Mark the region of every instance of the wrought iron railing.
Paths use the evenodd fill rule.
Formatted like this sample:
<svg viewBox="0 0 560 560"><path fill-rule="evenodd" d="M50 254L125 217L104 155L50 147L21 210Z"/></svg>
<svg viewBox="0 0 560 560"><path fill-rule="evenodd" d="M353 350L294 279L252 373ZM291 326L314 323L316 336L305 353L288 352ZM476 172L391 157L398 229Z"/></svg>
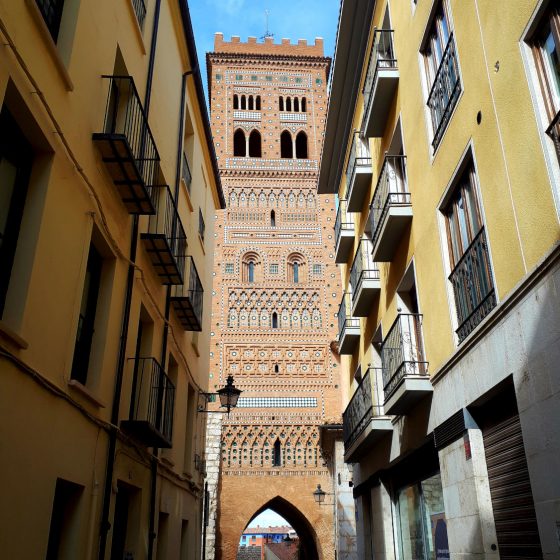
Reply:
<svg viewBox="0 0 560 560"><path fill-rule="evenodd" d="M383 416L383 398L382 393L379 388L379 380L381 376L381 368L369 367L367 371L354 393L348 405L343 413L343 434L345 449L347 450L368 425L372 418L379 416Z"/></svg>
<svg viewBox="0 0 560 560"><path fill-rule="evenodd" d="M170 251L175 258L177 267L184 280L185 257L187 250L187 238L179 216L177 208L171 192L167 185L159 185L153 187L153 199L155 210L155 214L149 216L148 230L147 233L153 235L163 235L168 245Z"/></svg>
<svg viewBox="0 0 560 560"><path fill-rule="evenodd" d="M344 337L345 331L348 327L359 327L359 319L351 316L351 293L345 293L340 304L338 312L339 342Z"/></svg>
<svg viewBox="0 0 560 560"><path fill-rule="evenodd" d="M461 343L496 305L496 298L490 263L486 237L484 228L481 228L454 268L449 277L453 287L458 322L457 335Z"/></svg>
<svg viewBox="0 0 560 560"><path fill-rule="evenodd" d="M407 314L399 313L383 342L381 352L383 368L383 381L386 400L392 394L406 376L427 376L427 363L424 358L421 326L422 314Z"/></svg>
<svg viewBox="0 0 560 560"><path fill-rule="evenodd" d="M435 151L440 142L458 98L461 90L461 86L457 59L454 38L451 33L429 94L427 103L431 113L433 132L432 146Z"/></svg>
<svg viewBox="0 0 560 560"><path fill-rule="evenodd" d="M192 175L190 169L189 162L188 164L188 159L185 153L183 153L182 162L182 168L181 175L184 182L187 188L188 193L191 194Z"/></svg>
<svg viewBox="0 0 560 560"><path fill-rule="evenodd" d="M380 69L397 69L397 60L394 52L393 39L394 30L387 30L381 29L375 31L373 42L373 46L371 51L363 90L365 110L365 115L369 114L377 77L378 73Z"/></svg>
<svg viewBox="0 0 560 560"><path fill-rule="evenodd" d="M354 231L354 223L351 214L347 212L347 201L344 199L339 200L339 204L335 221L335 242L338 243L342 231Z"/></svg>
<svg viewBox="0 0 560 560"><path fill-rule="evenodd" d="M156 359L152 358L134 358L134 371L131 401L129 415L129 421L147 422L152 428L156 430L168 441L172 440L173 418L173 411L175 396L175 386Z"/></svg>
<svg viewBox="0 0 560 560"><path fill-rule="evenodd" d="M360 288L360 285L363 280L380 280L380 272L373 261L371 256L372 250L372 244L370 240L365 238L359 242L350 273L350 282L352 289L352 293L356 294Z"/></svg>
<svg viewBox="0 0 560 560"><path fill-rule="evenodd" d="M36 0L36 3L54 42L57 43L64 5L64 0Z"/></svg>
<svg viewBox="0 0 560 560"><path fill-rule="evenodd" d="M560 163L560 111L558 111L553 119L550 124L546 131L546 133L553 141L556 152L559 161Z"/></svg>
<svg viewBox="0 0 560 560"><path fill-rule="evenodd" d="M159 182L159 163L160 159L153 136L149 127L146 115L132 77L128 76L106 76L102 78L109 80L109 88L104 123L104 134L123 136L126 140L138 172L147 188Z"/></svg>
<svg viewBox="0 0 560 560"><path fill-rule="evenodd" d="M143 30L146 13L146 9L144 0L132 0L132 3L137 20L141 30Z"/></svg>
<svg viewBox="0 0 560 560"><path fill-rule="evenodd" d="M346 170L346 178L347 190L349 191L352 184L352 180L357 168L363 166L371 168L372 161L367 144L361 139L360 134L356 132L353 137L348 163Z"/></svg>
<svg viewBox="0 0 560 560"><path fill-rule="evenodd" d="M374 245L376 244L377 238L381 231L383 222L388 211L391 206L410 205L411 200L410 195L407 191L406 168L406 156L400 155L386 155L383 164L378 180L370 208L366 230L370 234Z"/></svg>
<svg viewBox="0 0 560 560"><path fill-rule="evenodd" d="M171 298L188 298L191 304L194 314L200 325L202 325L203 303L204 290L192 256L186 256L185 261L185 283L173 286L171 292Z"/></svg>

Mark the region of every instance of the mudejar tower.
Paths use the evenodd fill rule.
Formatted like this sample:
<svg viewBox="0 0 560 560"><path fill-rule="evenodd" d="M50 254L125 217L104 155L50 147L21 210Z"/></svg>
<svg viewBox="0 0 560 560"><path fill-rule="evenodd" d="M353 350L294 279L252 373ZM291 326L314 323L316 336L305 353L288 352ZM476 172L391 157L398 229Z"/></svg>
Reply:
<svg viewBox="0 0 560 560"><path fill-rule="evenodd" d="M273 39L224 42L222 34L216 34L214 52L207 54L212 128L227 207L217 218L210 382L216 389L224 385L228 375L234 375L236 386L243 390L238 407L229 416L209 415L207 458L210 510L206 558L218 559L234 560L241 532L256 513L270 506L284 516L300 534L306 558L334 559L333 530L333 507L316 505L312 493L319 483L329 493L332 483L327 464L319 449L320 425L340 416L340 405L337 356L330 349L336 337L336 316L340 295L333 253L334 199L315 194L326 117L329 58L324 57L322 39L309 46L303 39L292 45L287 38L275 45Z"/></svg>

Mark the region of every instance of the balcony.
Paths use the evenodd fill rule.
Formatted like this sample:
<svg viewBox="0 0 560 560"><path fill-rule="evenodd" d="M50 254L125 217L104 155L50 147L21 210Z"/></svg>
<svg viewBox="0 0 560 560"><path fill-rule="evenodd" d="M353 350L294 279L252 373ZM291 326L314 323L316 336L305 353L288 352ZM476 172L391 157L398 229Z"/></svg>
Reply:
<svg viewBox="0 0 560 560"><path fill-rule="evenodd" d="M374 301L379 295L381 287L380 274L371 256L372 250L372 245L370 239L362 239L358 245L350 273L350 282L352 289L352 317L366 317L370 314Z"/></svg>
<svg viewBox="0 0 560 560"><path fill-rule="evenodd" d="M546 131L546 134L552 139L558 159L560 164L560 111L556 113L556 114Z"/></svg>
<svg viewBox="0 0 560 560"><path fill-rule="evenodd" d="M421 322L422 316L418 314L404 314L400 313L397 317L383 342L381 352L383 367L383 380L385 399L385 410L387 414L406 415L416 403L434 390L427 372L428 363L424 359Z"/></svg>
<svg viewBox="0 0 560 560"><path fill-rule="evenodd" d="M381 137L385 129L392 102L399 80L399 71L393 45L393 30L376 30L371 51L366 78L363 91L364 101L364 115L362 123L362 132L365 137Z"/></svg>
<svg viewBox="0 0 560 560"><path fill-rule="evenodd" d="M370 187L372 178L372 161L369 152L368 146L361 140L360 136L356 132L353 139L348 163L346 171L347 197L347 212L361 212L364 201Z"/></svg>
<svg viewBox="0 0 560 560"><path fill-rule="evenodd" d="M141 240L148 254L154 268L164 285L175 285L183 283L184 275L185 259L187 244L186 236L180 220L174 200L168 185L152 187L155 212L149 219L148 231L140 234Z"/></svg>
<svg viewBox="0 0 560 560"><path fill-rule="evenodd" d="M121 421L121 428L133 437L149 447L170 448L172 444L173 413L175 394L175 387L158 362L153 358L136 358L132 360L134 365L132 393L129 415L129 419Z"/></svg>
<svg viewBox="0 0 560 560"><path fill-rule="evenodd" d="M404 232L412 220L412 211L410 194L407 189L406 170L406 157L401 155L387 155L384 160L383 166L377 183L370 209L366 231L371 237L373 248L372 256L375 262L389 262L393 259Z"/></svg>
<svg viewBox="0 0 560 560"><path fill-rule="evenodd" d="M186 268L185 273L186 282L172 287L170 299L173 308L181 324L186 331L202 331L203 297L204 294L202 285L192 256L186 256L185 263Z"/></svg>
<svg viewBox="0 0 560 560"><path fill-rule="evenodd" d="M354 222L351 214L347 214L347 209L346 200L340 200L339 203L335 224L335 264L342 264L347 262L354 243L355 234L354 227Z"/></svg>
<svg viewBox="0 0 560 560"><path fill-rule="evenodd" d="M146 15L146 9L145 5L144 0L132 0L134 11L137 18L140 29L143 30L144 27L144 23Z"/></svg>
<svg viewBox="0 0 560 560"><path fill-rule="evenodd" d="M143 108L133 80L130 76L103 76L108 85L108 94L105 113L103 132L94 133L92 137L100 152L104 163L122 200L130 214L153 214L155 210L152 200L152 186L157 183L160 158Z"/></svg>
<svg viewBox="0 0 560 560"><path fill-rule="evenodd" d="M381 384L382 369L370 367L357 388L343 414L343 432L345 452L344 460L348 463L356 462L370 450L374 444L387 434L393 432L393 425L390 418L384 414L382 392L378 390Z"/></svg>
<svg viewBox="0 0 560 560"><path fill-rule="evenodd" d="M340 304L338 314L339 338L339 355L352 354L357 343L360 337L360 324L359 319L351 317L351 294L345 293Z"/></svg>
<svg viewBox="0 0 560 560"><path fill-rule="evenodd" d="M457 263L449 278L454 292L458 323L457 334L459 342L463 341L496 305L496 296L492 276L485 232L484 228L482 228Z"/></svg>
<svg viewBox="0 0 560 560"><path fill-rule="evenodd" d="M439 144L449 121L453 110L458 100L461 88L458 66L453 34L451 34L446 47L429 94L427 104L430 110L432 123L433 135L432 145L434 152Z"/></svg>

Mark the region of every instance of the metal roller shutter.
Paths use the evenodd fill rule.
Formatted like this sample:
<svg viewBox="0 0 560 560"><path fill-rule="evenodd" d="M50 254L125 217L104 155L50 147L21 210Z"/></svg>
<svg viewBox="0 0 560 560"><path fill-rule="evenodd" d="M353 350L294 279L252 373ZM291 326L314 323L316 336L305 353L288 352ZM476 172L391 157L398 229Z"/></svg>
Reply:
<svg viewBox="0 0 560 560"><path fill-rule="evenodd" d="M489 428L483 430L484 443L499 550L501 560L518 559L543 559L542 553L523 440L519 416L515 415Z"/></svg>

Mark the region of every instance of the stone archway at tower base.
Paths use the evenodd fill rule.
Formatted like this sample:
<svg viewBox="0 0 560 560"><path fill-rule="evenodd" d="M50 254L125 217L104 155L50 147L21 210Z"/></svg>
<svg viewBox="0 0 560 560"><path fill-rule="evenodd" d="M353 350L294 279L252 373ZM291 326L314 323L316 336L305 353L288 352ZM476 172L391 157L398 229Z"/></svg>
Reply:
<svg viewBox="0 0 560 560"><path fill-rule="evenodd" d="M315 531L305 516L289 502L279 496L277 496L265 504L254 514L249 523L261 513L267 510L271 510L283 517L296 532L300 541L300 551L299 560L319 560L317 548Z"/></svg>
<svg viewBox="0 0 560 560"><path fill-rule="evenodd" d="M312 494L318 483L326 488L330 487L329 480L322 477L312 477L301 476L281 481L279 477L265 477L261 478L247 477L246 484L233 484L227 480L222 480L216 548L216 560L235 560L240 539L244 530L255 517L267 509L273 510L285 519L297 533L301 544L301 560L334 560L333 507L332 503L320 505L316 503Z"/></svg>

